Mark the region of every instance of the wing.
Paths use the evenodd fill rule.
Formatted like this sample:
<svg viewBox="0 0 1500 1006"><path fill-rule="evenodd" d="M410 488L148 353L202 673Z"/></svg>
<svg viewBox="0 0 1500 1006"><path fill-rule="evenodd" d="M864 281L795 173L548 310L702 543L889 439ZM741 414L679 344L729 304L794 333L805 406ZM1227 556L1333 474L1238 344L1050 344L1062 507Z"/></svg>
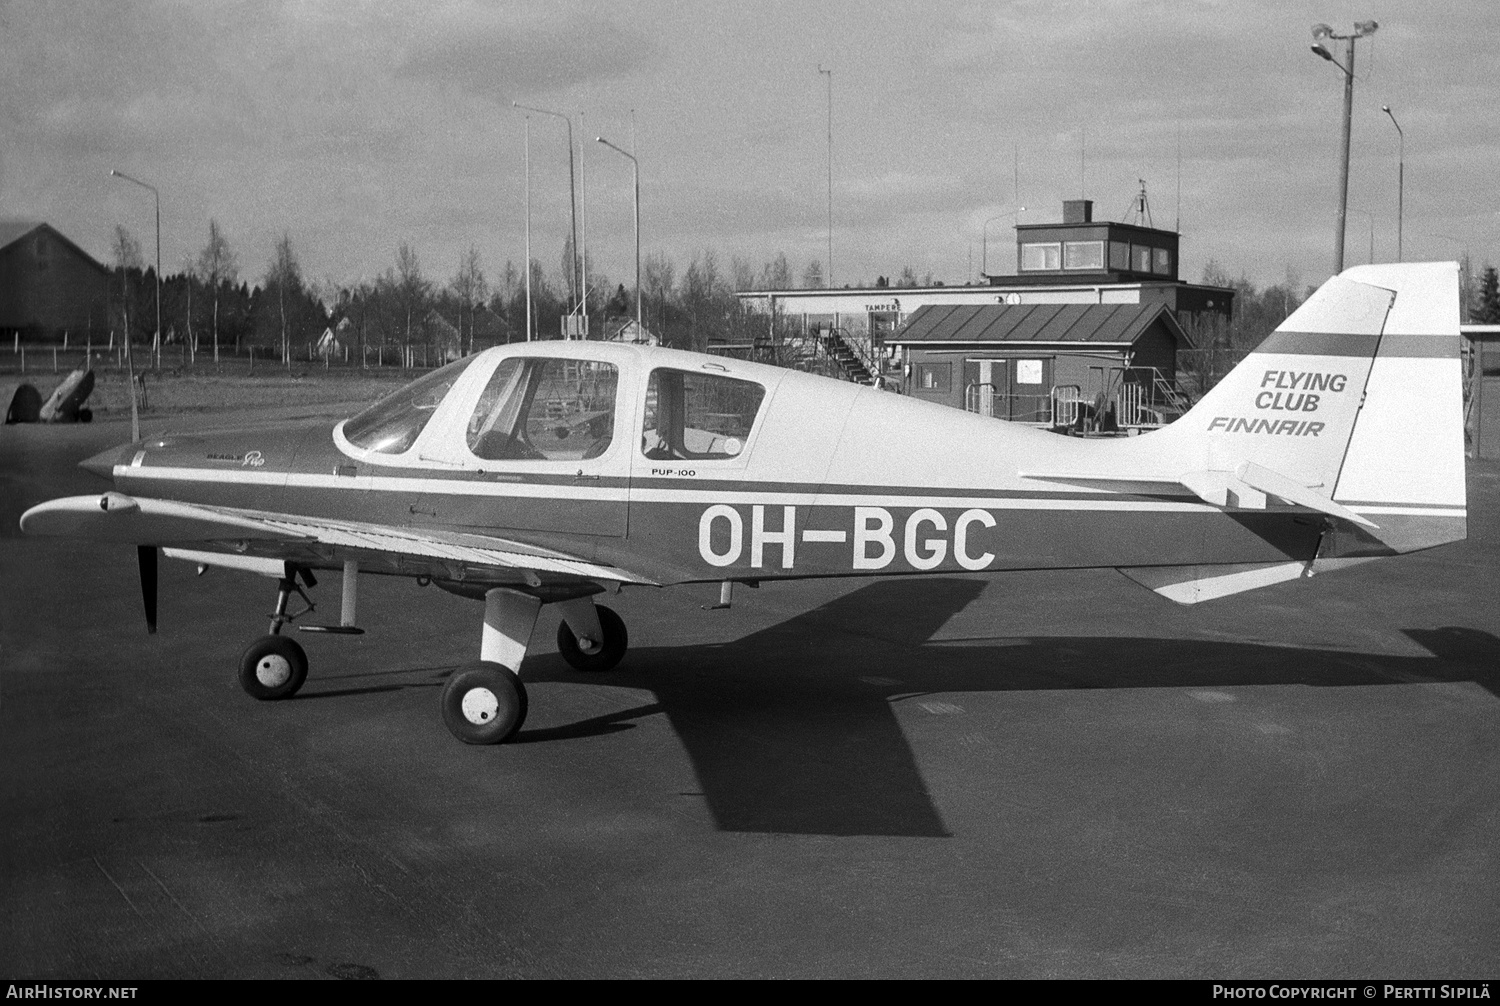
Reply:
<svg viewBox="0 0 1500 1006"><path fill-rule="evenodd" d="M523 585L529 588L563 587L583 581L652 584L656 582L614 566L584 560L558 551L488 535L331 520L128 496L112 491L101 495L60 498L32 507L21 516L21 529L28 534L77 537L98 541L163 546L171 556L280 576L285 563L314 568L337 567L347 560L358 560L363 571L429 577L449 583L482 586Z"/></svg>

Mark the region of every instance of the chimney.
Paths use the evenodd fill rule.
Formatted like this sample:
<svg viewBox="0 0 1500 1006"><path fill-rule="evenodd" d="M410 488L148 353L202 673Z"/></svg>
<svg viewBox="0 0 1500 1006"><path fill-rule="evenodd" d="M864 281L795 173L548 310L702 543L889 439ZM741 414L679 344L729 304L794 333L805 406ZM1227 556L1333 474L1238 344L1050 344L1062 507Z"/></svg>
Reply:
<svg viewBox="0 0 1500 1006"><path fill-rule="evenodd" d="M1066 200L1063 204L1063 223L1087 223L1092 222L1092 210L1093 204L1092 200L1081 199L1079 200Z"/></svg>

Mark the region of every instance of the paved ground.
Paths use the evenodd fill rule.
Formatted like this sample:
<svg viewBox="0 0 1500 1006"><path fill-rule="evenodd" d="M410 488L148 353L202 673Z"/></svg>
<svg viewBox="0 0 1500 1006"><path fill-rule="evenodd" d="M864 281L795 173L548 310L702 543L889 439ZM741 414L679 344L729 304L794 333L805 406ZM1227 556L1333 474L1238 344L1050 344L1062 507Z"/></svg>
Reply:
<svg viewBox="0 0 1500 1006"><path fill-rule="evenodd" d="M102 487L74 462L124 437L121 425L0 429L0 906L0 974L34 977L835 976L1495 977L1500 963L1500 462L1471 465L1469 542L1190 608L1172 606L1110 572L766 585L725 612L702 612L710 588L627 591L612 601L629 623L633 648L617 673L591 678L569 671L550 645L557 617L545 613L527 669L532 714L518 744L465 748L441 727L435 697L446 672L477 652L480 605L405 582L369 580L361 597L364 638L302 638L314 664L308 687L289 703L255 703L232 680L239 650L264 630L270 581L164 562L160 636L144 634L131 551L16 537L16 515L38 499ZM317 593L336 607L337 576Z"/></svg>

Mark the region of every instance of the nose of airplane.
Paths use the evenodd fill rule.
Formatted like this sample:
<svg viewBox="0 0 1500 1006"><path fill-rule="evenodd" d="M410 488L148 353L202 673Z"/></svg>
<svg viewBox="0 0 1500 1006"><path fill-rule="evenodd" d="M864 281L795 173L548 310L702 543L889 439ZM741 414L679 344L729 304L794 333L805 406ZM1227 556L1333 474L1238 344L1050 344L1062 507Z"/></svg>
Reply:
<svg viewBox="0 0 1500 1006"><path fill-rule="evenodd" d="M127 464L131 453L136 444L128 443L112 447L80 462L79 466L106 479L112 479L113 468L118 464Z"/></svg>

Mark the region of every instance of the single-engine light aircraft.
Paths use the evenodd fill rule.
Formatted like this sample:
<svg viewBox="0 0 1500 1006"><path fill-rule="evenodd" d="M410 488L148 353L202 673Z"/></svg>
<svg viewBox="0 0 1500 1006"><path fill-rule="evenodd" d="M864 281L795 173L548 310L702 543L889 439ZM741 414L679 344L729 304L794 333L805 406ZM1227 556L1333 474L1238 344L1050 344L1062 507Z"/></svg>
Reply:
<svg viewBox="0 0 1500 1006"><path fill-rule="evenodd" d="M622 586L719 582L724 604L733 585L772 579L1110 567L1175 602L1192 603L1465 538L1466 522L1456 264L1357 266L1329 280L1183 417L1163 429L1125 438L1071 438L832 379L738 360L637 345L579 341L535 342L493 348L432 371L344 422L157 438L110 449L81 464L114 481L112 491L46 501L21 516L23 531L137 545L148 629L155 631L158 555L269 575L279 583L270 631L246 649L238 673L243 689L258 699L285 699L302 687L308 667L304 650L281 630L297 616L287 605L324 570L342 571L341 622L301 629L355 633L359 574L403 575L485 603L478 660L454 671L440 693L442 719L459 740L482 745L513 737L528 711L521 669L541 605L560 608L559 651L575 669L605 672L626 653L626 625L595 596Z"/></svg>

